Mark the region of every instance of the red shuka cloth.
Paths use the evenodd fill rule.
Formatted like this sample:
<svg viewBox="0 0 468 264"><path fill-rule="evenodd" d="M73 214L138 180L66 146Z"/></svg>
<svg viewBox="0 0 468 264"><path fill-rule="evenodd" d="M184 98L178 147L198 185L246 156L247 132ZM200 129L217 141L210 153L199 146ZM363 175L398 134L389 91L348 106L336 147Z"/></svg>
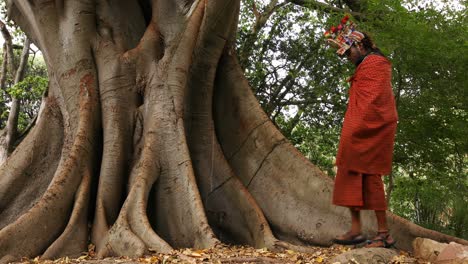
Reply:
<svg viewBox="0 0 468 264"><path fill-rule="evenodd" d="M391 83L391 64L385 57L378 55L370 54L360 63L351 79L351 87L349 91L349 100L344 120L336 159L336 163L339 168L362 173L386 175L390 173L393 153L394 138L396 131L396 126L398 118Z"/></svg>
<svg viewBox="0 0 468 264"><path fill-rule="evenodd" d="M333 204L340 206L352 207L355 210L387 210L387 206L384 187L381 175L375 174L364 174L343 169L338 168L338 171L335 180L335 187L333 193Z"/></svg>

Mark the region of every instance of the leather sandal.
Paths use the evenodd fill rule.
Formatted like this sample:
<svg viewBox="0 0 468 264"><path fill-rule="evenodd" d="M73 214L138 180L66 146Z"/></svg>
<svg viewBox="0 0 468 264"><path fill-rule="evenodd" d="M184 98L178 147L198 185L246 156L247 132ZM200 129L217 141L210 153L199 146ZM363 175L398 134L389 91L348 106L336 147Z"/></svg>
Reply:
<svg viewBox="0 0 468 264"><path fill-rule="evenodd" d="M341 236L334 239L333 242L337 244L346 245L354 245L359 244L366 241L366 237L361 234L362 233L356 234L352 234L351 232L347 232L347 233Z"/></svg>
<svg viewBox="0 0 468 264"><path fill-rule="evenodd" d="M377 248L379 247L384 248L388 248L393 247L396 243L396 241L391 237L389 233L379 233L376 237L371 240L368 240L367 243L366 248Z"/></svg>

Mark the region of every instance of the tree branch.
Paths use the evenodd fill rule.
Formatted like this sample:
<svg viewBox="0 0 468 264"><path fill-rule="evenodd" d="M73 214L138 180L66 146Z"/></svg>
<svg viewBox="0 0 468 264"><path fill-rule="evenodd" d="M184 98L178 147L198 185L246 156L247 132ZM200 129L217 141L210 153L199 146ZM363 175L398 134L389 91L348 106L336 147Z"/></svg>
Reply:
<svg viewBox="0 0 468 264"><path fill-rule="evenodd" d="M7 72L7 64L8 58L7 51L7 47L6 43L4 43L3 48L3 57L2 66L0 72L0 89L5 89L5 85Z"/></svg>
<svg viewBox="0 0 468 264"><path fill-rule="evenodd" d="M11 36L4 22L0 20L0 30L4 40L4 45L3 60L1 73L0 80L1 89L6 89L5 85L8 71L10 71L13 75L14 71L14 63L13 61L14 57L12 41ZM7 150L5 149L0 156L0 162L5 159L7 154ZM2 136L6 136L8 129L5 128L5 132ZM0 147L4 147L2 146L5 141L1 142Z"/></svg>
<svg viewBox="0 0 468 264"><path fill-rule="evenodd" d="M7 132L6 136L5 147L7 155L9 155L13 151L14 145L17 139L18 135L18 121L20 109L20 99L16 98L12 95L12 101L10 111L7 122L6 128ZM20 63L16 72L14 84L18 83L23 79L25 70L26 69L29 53L30 40L26 37L22 53L20 60Z"/></svg>
<svg viewBox="0 0 468 264"><path fill-rule="evenodd" d="M0 20L0 30L5 41L7 57L7 61L8 69L13 75L15 71L14 59L14 56L12 40L11 36L6 26L3 21Z"/></svg>
<svg viewBox="0 0 468 264"><path fill-rule="evenodd" d="M27 127L20 133L16 139L16 142L14 144L15 146L19 144L28 134L34 126L35 125L38 118L39 113L36 113L32 119L29 123Z"/></svg>
<svg viewBox="0 0 468 264"><path fill-rule="evenodd" d="M16 72L15 81L14 79L15 84L19 83L24 77L25 70L28 62L29 53L30 45L30 39L26 36L23 47L23 50L21 55L20 62L18 68Z"/></svg>
<svg viewBox="0 0 468 264"><path fill-rule="evenodd" d="M256 20L259 20L261 15L258 11L257 7L256 6L255 2L252 3L253 12L256 18Z"/></svg>
<svg viewBox="0 0 468 264"><path fill-rule="evenodd" d="M243 46L239 50L239 57L241 64L242 68L246 69L246 64L253 51L255 42L260 31L266 24L268 20L275 11L279 8L288 3L285 2L278 4L278 0L273 0L265 7L265 11L262 13L259 12L254 2L253 5L253 11L256 18L250 33L245 40Z"/></svg>
<svg viewBox="0 0 468 264"><path fill-rule="evenodd" d="M303 61L300 61L300 62L293 70L289 71L288 75L279 86L272 97L272 104L279 106L282 99L291 91L294 86L295 82L295 77L294 79L293 73L296 73L300 71L303 67ZM281 90L285 88L283 91Z"/></svg>
<svg viewBox="0 0 468 264"><path fill-rule="evenodd" d="M344 1L348 7L349 6L351 10L354 10L356 12L361 12L363 9L363 4L361 0L344 0Z"/></svg>
<svg viewBox="0 0 468 264"><path fill-rule="evenodd" d="M296 126L301 120L301 119L303 112L300 108L296 114L288 123L286 127L283 131L283 132L287 138L290 138L293 130Z"/></svg>
<svg viewBox="0 0 468 264"><path fill-rule="evenodd" d="M292 3L300 6L314 9L321 10L328 13L335 12L344 13L348 13L358 18L363 18L364 16L365 15L359 12L352 11L349 9L343 9L339 8L323 3L313 0L287 0L286 2ZM349 7L353 8L353 9L359 6L357 1L346 1L349 6L348 2L352 2L356 4Z"/></svg>
<svg viewBox="0 0 468 264"><path fill-rule="evenodd" d="M56 9L56 4L60 4L60 0L54 1L54 5L41 6L33 5L34 1L21 1L9 0L7 7L7 15L9 19L13 19L15 22L34 44L41 50L46 61L50 61L48 49L54 51L58 49L55 45L58 43L48 40L57 39L58 31L48 31L44 34L44 29L49 28L59 28L58 16L62 13ZM40 19L45 16L48 19Z"/></svg>

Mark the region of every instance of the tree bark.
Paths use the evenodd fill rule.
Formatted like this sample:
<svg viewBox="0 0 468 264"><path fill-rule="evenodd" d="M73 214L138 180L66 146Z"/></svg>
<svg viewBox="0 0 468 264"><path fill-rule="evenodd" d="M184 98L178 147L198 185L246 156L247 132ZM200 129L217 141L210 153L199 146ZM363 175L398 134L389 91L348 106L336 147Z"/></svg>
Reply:
<svg viewBox="0 0 468 264"><path fill-rule="evenodd" d="M3 55L2 66L0 72L0 87L3 91L5 88L6 80L7 76L8 66L7 64L8 60L7 43L4 43L3 46Z"/></svg>
<svg viewBox="0 0 468 264"><path fill-rule="evenodd" d="M286 248L307 252L307 245L330 245L332 238L347 229L347 211L330 205L332 181L301 155L278 131L257 103L237 61L233 47L239 9L239 0L213 1L204 0L192 1L179 0L139 1L31 1L11 0L10 14L42 50L49 70L49 92L41 108L36 125L13 154L0 169L0 262L41 255L45 259L65 256L75 256L86 250L89 236L99 256L139 256L153 251L165 252L182 247L207 248L224 242L247 244L279 250ZM426 236L442 241L466 241L423 229L391 215L392 231L403 247L407 249L415 236ZM375 224L366 217L365 232L370 233Z"/></svg>
<svg viewBox="0 0 468 264"><path fill-rule="evenodd" d="M4 41L3 58L1 78L0 79L1 89L6 90L6 81L8 72L14 74L15 67L14 64L14 56L12 39L10 34L6 26L3 21L0 21L0 31L3 37ZM8 128L8 118L7 120L7 124L5 128L0 131L0 164L2 164L7 158L9 154L8 137L11 136L11 129Z"/></svg>

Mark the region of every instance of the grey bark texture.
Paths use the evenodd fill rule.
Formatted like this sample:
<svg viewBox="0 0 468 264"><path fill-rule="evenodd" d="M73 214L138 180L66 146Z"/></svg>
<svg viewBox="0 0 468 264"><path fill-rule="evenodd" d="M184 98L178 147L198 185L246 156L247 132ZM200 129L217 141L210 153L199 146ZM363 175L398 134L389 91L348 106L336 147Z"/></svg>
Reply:
<svg viewBox="0 0 468 264"><path fill-rule="evenodd" d="M259 106L237 61L233 46L239 9L239 0L213 1L208 0L188 1L161 0L157 1L33 1L11 0L9 13L43 52L48 68L50 84L35 127L0 169L0 263L24 257L58 258L65 255L75 256L86 250L88 242L95 244L99 256L138 256L152 252L165 252L182 247L205 248L228 242L245 244L277 250L288 249L307 251L309 245L330 245L333 238L347 229L348 217L346 210L332 206L330 202L332 183L320 170L304 158L279 132ZM466 241L424 229L390 214L393 234L403 249L409 249L413 239L419 235L442 241ZM365 217L365 232L370 233L376 227L369 217Z"/></svg>

